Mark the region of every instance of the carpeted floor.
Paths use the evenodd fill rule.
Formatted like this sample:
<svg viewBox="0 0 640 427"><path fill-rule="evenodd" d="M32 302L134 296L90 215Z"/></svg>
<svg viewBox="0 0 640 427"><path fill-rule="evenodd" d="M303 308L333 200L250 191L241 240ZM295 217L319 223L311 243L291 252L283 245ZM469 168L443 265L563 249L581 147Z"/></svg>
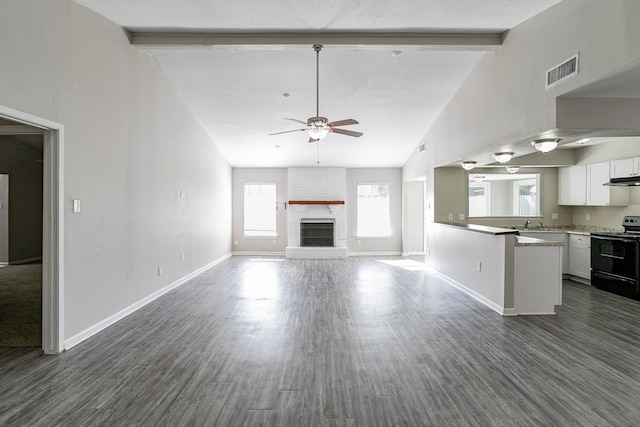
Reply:
<svg viewBox="0 0 640 427"><path fill-rule="evenodd" d="M0 347L40 347L42 331L42 264L28 264L0 267Z"/></svg>

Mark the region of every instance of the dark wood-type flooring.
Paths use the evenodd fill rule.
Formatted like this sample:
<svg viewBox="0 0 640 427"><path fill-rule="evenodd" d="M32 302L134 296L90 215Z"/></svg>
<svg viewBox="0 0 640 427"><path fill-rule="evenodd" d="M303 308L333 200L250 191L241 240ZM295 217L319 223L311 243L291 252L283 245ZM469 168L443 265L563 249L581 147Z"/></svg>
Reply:
<svg viewBox="0 0 640 427"><path fill-rule="evenodd" d="M565 282L564 303L553 316L503 317L422 270L418 259L357 257L341 260L292 260L264 257L232 257L60 356L45 356L31 349L1 349L0 354L0 425L217 426L255 425L312 426L640 426L640 303L571 282Z"/></svg>

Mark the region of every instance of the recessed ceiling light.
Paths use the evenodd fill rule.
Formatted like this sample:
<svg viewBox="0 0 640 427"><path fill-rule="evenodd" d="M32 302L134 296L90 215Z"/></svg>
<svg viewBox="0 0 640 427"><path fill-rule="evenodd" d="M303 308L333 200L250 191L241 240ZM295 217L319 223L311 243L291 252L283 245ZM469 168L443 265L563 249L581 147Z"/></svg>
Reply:
<svg viewBox="0 0 640 427"><path fill-rule="evenodd" d="M585 138L581 139L575 142L578 144L583 144L589 141L591 139L589 138Z"/></svg>

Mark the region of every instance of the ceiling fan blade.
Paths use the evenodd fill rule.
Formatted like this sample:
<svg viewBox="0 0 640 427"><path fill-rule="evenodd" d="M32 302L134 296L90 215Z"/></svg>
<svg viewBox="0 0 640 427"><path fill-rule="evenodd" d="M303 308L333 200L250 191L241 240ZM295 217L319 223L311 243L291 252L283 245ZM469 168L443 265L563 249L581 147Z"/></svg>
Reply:
<svg viewBox="0 0 640 427"><path fill-rule="evenodd" d="M285 131L277 132L269 134L269 136L274 135L282 134L286 133L302 131L306 131L309 129L293 129L295 130L291 130Z"/></svg>
<svg viewBox="0 0 640 427"><path fill-rule="evenodd" d="M310 137L308 142L310 143L319 141L318 139L314 139L313 137Z"/></svg>
<svg viewBox="0 0 640 427"><path fill-rule="evenodd" d="M359 122L353 119L344 119L346 120L341 120L327 123L327 125L333 127L337 126L354 125L359 124Z"/></svg>
<svg viewBox="0 0 640 427"><path fill-rule="evenodd" d="M300 120L292 118L286 118L284 119L289 120L297 122L302 124L307 125L307 122L305 121Z"/></svg>
<svg viewBox="0 0 640 427"><path fill-rule="evenodd" d="M332 132L349 136L355 137L359 137L363 135L363 133L361 132L353 131L344 129L336 128L332 128L328 131Z"/></svg>

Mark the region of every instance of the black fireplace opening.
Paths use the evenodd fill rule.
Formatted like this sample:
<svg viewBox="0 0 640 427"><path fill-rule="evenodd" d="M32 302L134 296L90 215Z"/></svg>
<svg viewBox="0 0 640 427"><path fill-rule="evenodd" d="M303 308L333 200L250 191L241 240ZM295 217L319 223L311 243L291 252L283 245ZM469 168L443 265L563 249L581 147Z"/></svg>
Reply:
<svg viewBox="0 0 640 427"><path fill-rule="evenodd" d="M300 247L334 247L334 228L335 220L322 218L324 219L302 219L300 223Z"/></svg>

